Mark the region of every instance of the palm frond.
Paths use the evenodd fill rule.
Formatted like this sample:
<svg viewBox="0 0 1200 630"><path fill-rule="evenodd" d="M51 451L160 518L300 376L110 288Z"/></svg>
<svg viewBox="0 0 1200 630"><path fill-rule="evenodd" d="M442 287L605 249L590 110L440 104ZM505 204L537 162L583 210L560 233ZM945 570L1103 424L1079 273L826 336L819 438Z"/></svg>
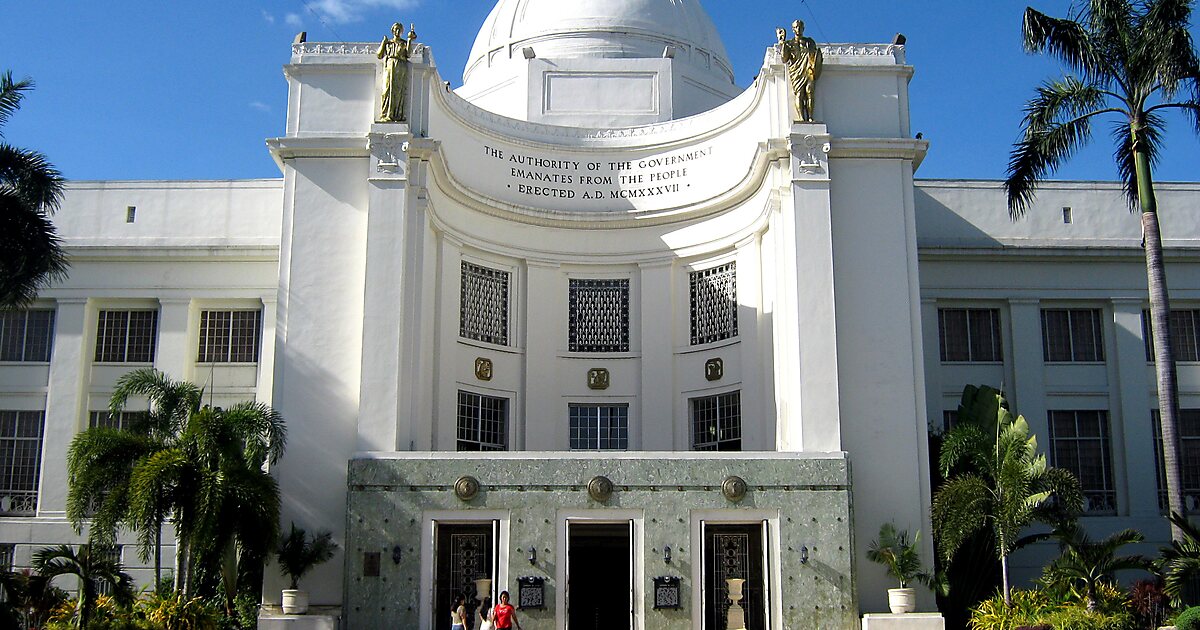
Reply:
<svg viewBox="0 0 1200 630"><path fill-rule="evenodd" d="M33 150L14 147L0 142L0 191L10 192L27 204L31 210L51 215L59 208L65 190L65 180L61 174L47 159L42 153Z"/></svg>
<svg viewBox="0 0 1200 630"><path fill-rule="evenodd" d="M1087 30L1075 20L1051 17L1028 7L1024 14L1022 32L1024 49L1030 53L1049 53L1074 71L1085 76L1096 74L1099 61L1095 46Z"/></svg>
<svg viewBox="0 0 1200 630"><path fill-rule="evenodd" d="M247 460L260 467L264 461L274 465L282 455L286 445L286 426L280 413L265 403L249 401L234 405L224 410L221 414L225 422L238 437L245 443Z"/></svg>
<svg viewBox="0 0 1200 630"><path fill-rule="evenodd" d="M65 278L68 267L68 260L55 228L44 213L29 210L28 206L16 193L0 188L0 308L17 308L26 305L36 297L38 291L51 283Z"/></svg>
<svg viewBox="0 0 1200 630"><path fill-rule="evenodd" d="M1192 2L1188 0L1156 0L1147 3L1145 13L1135 18L1134 23L1140 32L1140 36L1134 40L1134 50L1139 70L1146 75L1147 83L1153 82L1159 85L1165 100L1173 100L1182 85L1188 82L1195 83L1198 65L1192 38L1189 29Z"/></svg>
<svg viewBox="0 0 1200 630"><path fill-rule="evenodd" d="M991 492L986 482L977 475L965 474L949 480L940 487L932 502L932 519L937 550L948 562L961 545L974 533L986 525L986 514L990 513Z"/></svg>
<svg viewBox="0 0 1200 630"><path fill-rule="evenodd" d="M152 368L143 368L126 373L118 380L110 401L110 413L117 414L125 409L131 397L144 397L150 402L151 421L149 429L161 438L171 438L175 436L193 411L199 408L202 397L201 389L190 382L174 380L164 373Z"/></svg>
<svg viewBox="0 0 1200 630"><path fill-rule="evenodd" d="M1116 163L1128 206L1131 212L1137 211L1139 207L1139 196L1135 158L1134 143L1139 141L1149 160L1152 168L1158 164L1161 153L1162 139L1165 122L1162 117L1152 112L1146 112L1144 116L1145 123L1140 129L1140 136L1135 139L1129 121L1114 122L1111 128L1110 134L1114 142L1114 151L1113 156Z"/></svg>
<svg viewBox="0 0 1200 630"><path fill-rule="evenodd" d="M3 138L3 127L19 107L24 97L24 93L34 87L34 83L28 78L15 82L11 71L5 71L0 77L0 138Z"/></svg>

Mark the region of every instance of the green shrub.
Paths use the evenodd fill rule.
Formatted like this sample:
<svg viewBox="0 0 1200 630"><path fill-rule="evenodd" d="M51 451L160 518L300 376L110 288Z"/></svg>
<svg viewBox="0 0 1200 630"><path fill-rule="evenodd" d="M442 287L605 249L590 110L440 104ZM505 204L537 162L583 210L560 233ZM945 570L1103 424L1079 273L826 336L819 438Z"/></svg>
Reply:
<svg viewBox="0 0 1200 630"><path fill-rule="evenodd" d="M1133 630L1136 626L1126 595L1111 587L1098 592L1099 610L1089 611L1080 603L1057 599L1044 590L1030 590L1012 589L1011 594L1012 606L1006 606L1000 594L982 602L972 611L969 627L973 630L1019 630L1023 628L1048 628L1052 630Z"/></svg>
<svg viewBox="0 0 1200 630"><path fill-rule="evenodd" d="M1176 618L1174 623L1177 630L1200 630L1200 606L1193 606L1182 611Z"/></svg>
<svg viewBox="0 0 1200 630"><path fill-rule="evenodd" d="M1055 609L1055 604L1043 591L1031 590L1011 589L1010 594L1012 606L1006 606L1002 594L998 594L980 603L971 613L970 626L971 630L1015 630L1019 627L1040 625L1039 620L1047 615Z"/></svg>
<svg viewBox="0 0 1200 630"><path fill-rule="evenodd" d="M1135 626L1133 616L1128 612L1111 613L1100 611L1092 612L1083 607L1071 605L1062 607L1047 616L1044 620L1055 630L1133 630Z"/></svg>

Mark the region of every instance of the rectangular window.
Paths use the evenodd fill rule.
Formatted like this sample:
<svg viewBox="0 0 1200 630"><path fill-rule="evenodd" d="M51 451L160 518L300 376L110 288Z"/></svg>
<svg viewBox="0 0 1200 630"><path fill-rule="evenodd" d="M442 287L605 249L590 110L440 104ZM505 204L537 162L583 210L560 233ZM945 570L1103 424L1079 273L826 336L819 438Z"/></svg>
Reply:
<svg viewBox="0 0 1200 630"><path fill-rule="evenodd" d="M1089 515L1116 513L1116 496L1113 480L1108 412L1101 410L1080 410L1076 411L1049 411L1050 459L1053 466L1064 468L1074 474L1079 481L1085 498L1084 511Z"/></svg>
<svg viewBox="0 0 1200 630"><path fill-rule="evenodd" d="M1172 309L1169 314L1169 325L1174 357L1177 362L1195 362L1200 361L1200 309ZM1146 351L1146 362L1154 362L1154 355L1153 332L1149 309L1143 310L1142 323L1143 335Z"/></svg>
<svg viewBox="0 0 1200 630"><path fill-rule="evenodd" d="M958 410L944 410L943 412L942 425L943 431L948 431L954 428L958 423Z"/></svg>
<svg viewBox="0 0 1200 630"><path fill-rule="evenodd" d="M509 295L510 273L462 261L461 267L460 314L460 337L503 346L508 346L509 310Z"/></svg>
<svg viewBox="0 0 1200 630"><path fill-rule="evenodd" d="M198 355L197 361L201 363L254 363L258 361L261 317L261 312L257 310L206 310L201 312Z"/></svg>
<svg viewBox="0 0 1200 630"><path fill-rule="evenodd" d="M103 310L99 312L96 343L95 361L102 363L153 363L157 331L157 310Z"/></svg>
<svg viewBox="0 0 1200 630"><path fill-rule="evenodd" d="M124 411L114 416L108 410L89 412L89 428L102 427L123 430L138 429L144 427L149 420L149 411Z"/></svg>
<svg viewBox="0 0 1200 630"><path fill-rule="evenodd" d="M570 449L575 450L599 450L622 451L628 449L628 405L605 405L571 404L569 408L570 420Z"/></svg>
<svg viewBox="0 0 1200 630"><path fill-rule="evenodd" d="M737 336L738 332L738 313L735 262L690 273L690 317L691 345L698 345L722 340Z"/></svg>
<svg viewBox="0 0 1200 630"><path fill-rule="evenodd" d="M1185 506L1189 513L1200 511L1200 409L1181 409L1178 420L1178 428L1180 440L1179 463L1181 473ZM1168 506L1165 469L1163 465L1161 428L1159 411L1155 409L1151 413L1157 485L1160 509L1166 512Z"/></svg>
<svg viewBox="0 0 1200 630"><path fill-rule="evenodd" d="M1000 313L998 309L943 308L938 310L939 335L941 343L941 362L999 362L1003 361L1000 322Z"/></svg>
<svg viewBox="0 0 1200 630"><path fill-rule="evenodd" d="M507 399L462 391L458 391L457 431L457 451L500 451L507 450Z"/></svg>
<svg viewBox="0 0 1200 630"><path fill-rule="evenodd" d="M0 411L0 516L34 516L37 510L38 488L41 459L41 453L45 414L41 411Z"/></svg>
<svg viewBox="0 0 1200 630"><path fill-rule="evenodd" d="M630 292L628 279L597 280L581 279L569 279L569 351L574 352L627 352L629 348L629 298Z"/></svg>
<svg viewBox="0 0 1200 630"><path fill-rule="evenodd" d="M692 451L742 451L742 432L740 410L740 391L691 399L692 431Z"/></svg>
<svg viewBox="0 0 1200 630"><path fill-rule="evenodd" d="M1049 362L1103 362L1104 356L1101 309L1042 309L1042 322L1044 361Z"/></svg>
<svg viewBox="0 0 1200 630"><path fill-rule="evenodd" d="M47 309L0 311L0 361L11 362L49 362L51 353L54 324L54 311Z"/></svg>

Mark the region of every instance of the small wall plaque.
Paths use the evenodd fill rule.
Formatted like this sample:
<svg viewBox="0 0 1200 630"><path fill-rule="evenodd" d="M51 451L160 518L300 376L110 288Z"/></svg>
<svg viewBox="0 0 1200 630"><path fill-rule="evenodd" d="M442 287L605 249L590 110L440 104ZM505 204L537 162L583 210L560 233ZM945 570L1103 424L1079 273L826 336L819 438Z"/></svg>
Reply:
<svg viewBox="0 0 1200 630"><path fill-rule="evenodd" d="M672 609L677 610L682 608L681 601L681 597L680 578L672 576L659 576L653 578L654 586L654 609Z"/></svg>
<svg viewBox="0 0 1200 630"><path fill-rule="evenodd" d="M605 502L611 497L614 487L610 479L604 476L595 476L589 482L587 486L588 493L591 498L599 502Z"/></svg>
<svg viewBox="0 0 1200 630"><path fill-rule="evenodd" d="M723 376L723 361L720 357L709 359L705 364L705 377L709 382L720 380Z"/></svg>
<svg viewBox="0 0 1200 630"><path fill-rule="evenodd" d="M742 500L747 493L748 487L744 479L738 476L731 475L724 480L721 486L722 494L730 501L737 502Z"/></svg>
<svg viewBox="0 0 1200 630"><path fill-rule="evenodd" d="M479 380L486 381L492 380L493 374L493 363L490 359L480 357L475 360L475 375Z"/></svg>
<svg viewBox="0 0 1200 630"><path fill-rule="evenodd" d="M457 479L454 485L454 491L457 497L462 501L469 501L478 495L480 488L479 482L475 477L467 475Z"/></svg>
<svg viewBox="0 0 1200 630"><path fill-rule="evenodd" d="M533 576L523 576L518 579L518 608L523 610L528 609L545 610L545 595L544 578Z"/></svg>
<svg viewBox="0 0 1200 630"><path fill-rule="evenodd" d="M380 577L381 556L380 552L363 552L363 577Z"/></svg>
<svg viewBox="0 0 1200 630"><path fill-rule="evenodd" d="M588 371L587 378L587 386L593 390L606 390L610 385L610 375L608 370L604 368L593 368Z"/></svg>

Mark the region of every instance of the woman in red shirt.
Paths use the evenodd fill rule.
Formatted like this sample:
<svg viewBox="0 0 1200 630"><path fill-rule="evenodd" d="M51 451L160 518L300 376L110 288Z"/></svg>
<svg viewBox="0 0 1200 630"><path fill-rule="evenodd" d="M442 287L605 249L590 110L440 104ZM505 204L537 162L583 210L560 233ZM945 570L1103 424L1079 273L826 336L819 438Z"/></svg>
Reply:
<svg viewBox="0 0 1200 630"><path fill-rule="evenodd" d="M493 608L493 617L495 625L495 630L510 630L515 624L516 630L521 630L521 626L518 619L514 608L509 602L509 595L508 591L502 591L499 598L500 603Z"/></svg>

